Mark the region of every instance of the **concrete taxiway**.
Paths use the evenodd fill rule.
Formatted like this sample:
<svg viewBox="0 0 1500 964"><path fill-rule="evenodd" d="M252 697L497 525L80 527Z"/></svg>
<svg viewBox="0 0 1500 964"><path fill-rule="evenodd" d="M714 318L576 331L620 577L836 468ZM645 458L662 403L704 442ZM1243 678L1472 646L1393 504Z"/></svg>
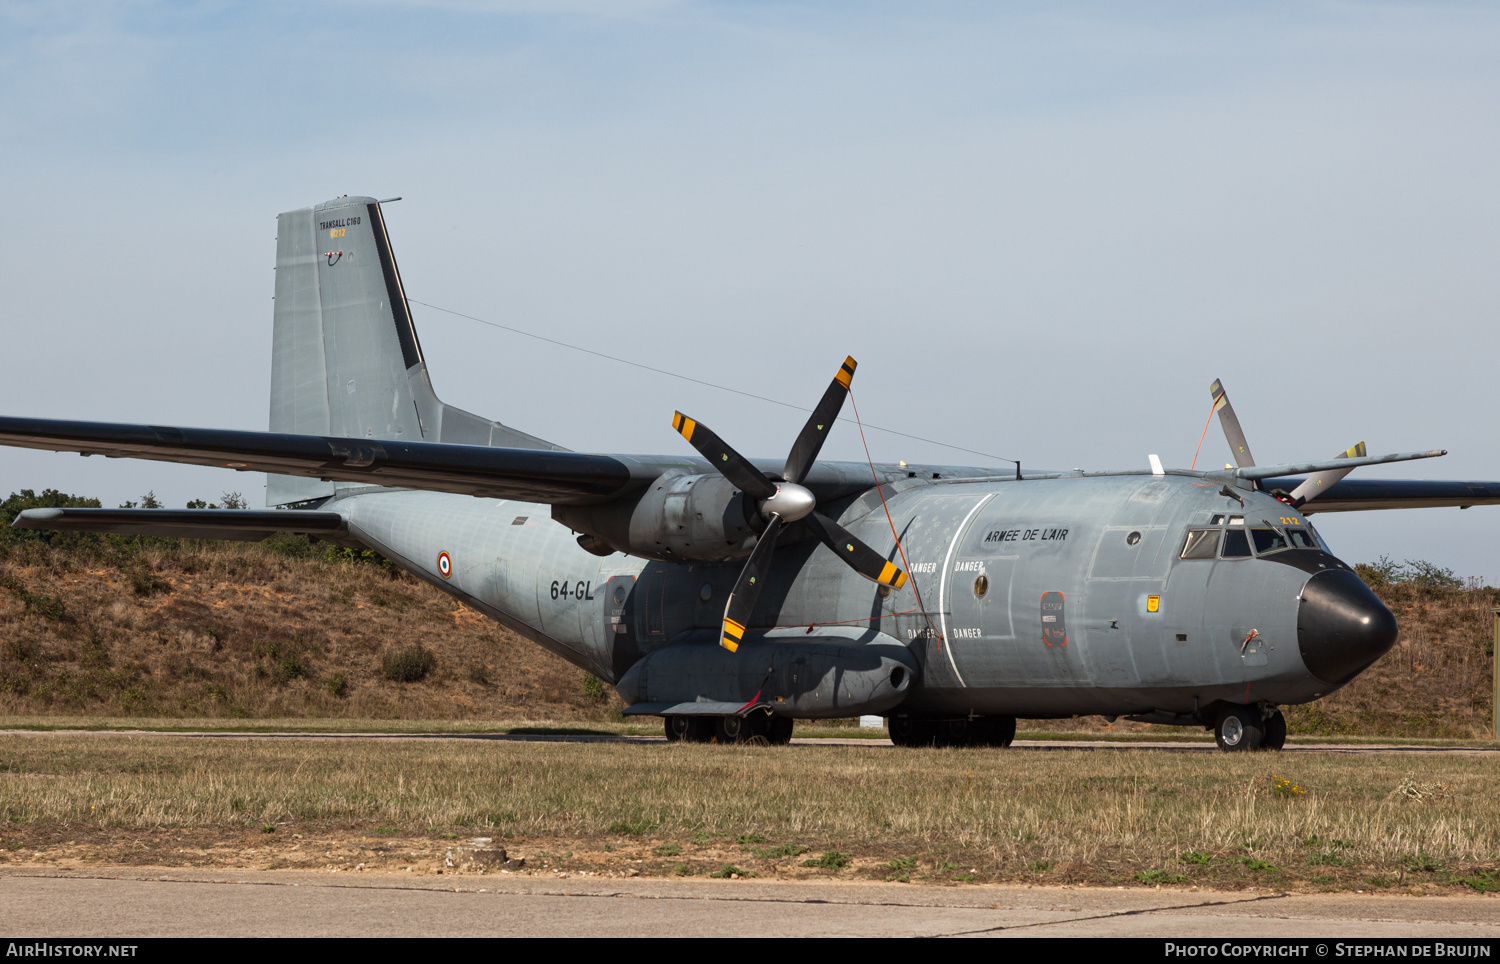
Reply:
<svg viewBox="0 0 1500 964"><path fill-rule="evenodd" d="M1172 938L1433 938L1471 942L1500 940L1500 896L1425 897L1257 892L984 886L936 887L879 883L479 877L416 878L409 875L280 871L209 873L168 869L93 869L82 873L16 867L0 870L0 933L30 937L305 936L413 937L422 936L652 937L663 936L1124 936Z"/></svg>

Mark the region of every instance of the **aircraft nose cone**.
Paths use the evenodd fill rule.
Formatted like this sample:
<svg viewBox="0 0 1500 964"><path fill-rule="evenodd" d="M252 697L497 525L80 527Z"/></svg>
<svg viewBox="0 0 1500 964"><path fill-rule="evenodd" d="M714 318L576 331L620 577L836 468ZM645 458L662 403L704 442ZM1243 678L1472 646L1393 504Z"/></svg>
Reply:
<svg viewBox="0 0 1500 964"><path fill-rule="evenodd" d="M1298 613L1298 640L1303 662L1318 679L1341 686L1353 678L1391 648L1396 641L1398 629L1395 617L1354 572L1342 569L1331 569L1314 574L1304 586Z"/></svg>

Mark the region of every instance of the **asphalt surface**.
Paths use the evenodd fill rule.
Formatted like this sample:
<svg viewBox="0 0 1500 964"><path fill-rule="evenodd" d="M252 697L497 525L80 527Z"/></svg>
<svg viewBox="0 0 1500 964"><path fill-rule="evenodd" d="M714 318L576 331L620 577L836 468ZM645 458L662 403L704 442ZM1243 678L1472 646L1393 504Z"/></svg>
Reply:
<svg viewBox="0 0 1500 964"><path fill-rule="evenodd" d="M493 875L432 878L397 874L315 873L294 871L197 873L192 871L100 868L80 873L10 867L0 871L0 935L29 937L316 936L399 937L441 936L570 937L755 936L963 937L1118 936L1173 938L1439 938L1452 943L1500 940L1500 896L1411 897L1124 889L979 886L939 887L874 883L528 878Z"/></svg>

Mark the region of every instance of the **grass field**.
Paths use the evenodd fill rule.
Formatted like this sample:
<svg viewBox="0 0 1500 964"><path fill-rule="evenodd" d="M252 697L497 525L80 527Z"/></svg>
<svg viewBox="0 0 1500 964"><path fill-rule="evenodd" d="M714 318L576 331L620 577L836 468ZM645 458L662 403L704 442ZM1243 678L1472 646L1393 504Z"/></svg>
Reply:
<svg viewBox="0 0 1500 964"><path fill-rule="evenodd" d="M830 876L952 883L970 881L1413 891L1500 888L1500 772L1488 758L1462 756L1232 755L1129 751L1047 753L814 746L783 748L555 743L184 739L169 736L11 735L0 738L0 858L9 863L410 869L434 873L450 844L485 835L529 860L528 872L683 875Z"/></svg>

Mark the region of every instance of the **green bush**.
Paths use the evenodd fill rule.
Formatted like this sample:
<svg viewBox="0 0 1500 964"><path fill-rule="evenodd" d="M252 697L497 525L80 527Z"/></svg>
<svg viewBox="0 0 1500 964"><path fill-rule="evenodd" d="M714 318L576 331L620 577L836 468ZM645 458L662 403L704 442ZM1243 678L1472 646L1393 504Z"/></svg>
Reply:
<svg viewBox="0 0 1500 964"><path fill-rule="evenodd" d="M1399 563L1383 555L1376 562L1355 564L1355 572L1373 589L1406 586L1427 590L1449 590L1463 588L1464 582L1454 574L1453 570L1424 560L1409 560Z"/></svg>
<svg viewBox="0 0 1500 964"><path fill-rule="evenodd" d="M388 572L394 573L398 571L395 564L381 555L371 550L365 549L355 549L329 544L324 551L324 560L331 562L345 562L355 564L364 564L377 566Z"/></svg>
<svg viewBox="0 0 1500 964"><path fill-rule="evenodd" d="M436 665L436 656L432 651L419 645L415 644L388 654L384 657L382 667L385 678L393 681L407 683L420 681L430 674Z"/></svg>
<svg viewBox="0 0 1500 964"><path fill-rule="evenodd" d="M581 694L588 703L601 704L607 701L608 695L603 681L591 674L586 674L580 685Z"/></svg>

